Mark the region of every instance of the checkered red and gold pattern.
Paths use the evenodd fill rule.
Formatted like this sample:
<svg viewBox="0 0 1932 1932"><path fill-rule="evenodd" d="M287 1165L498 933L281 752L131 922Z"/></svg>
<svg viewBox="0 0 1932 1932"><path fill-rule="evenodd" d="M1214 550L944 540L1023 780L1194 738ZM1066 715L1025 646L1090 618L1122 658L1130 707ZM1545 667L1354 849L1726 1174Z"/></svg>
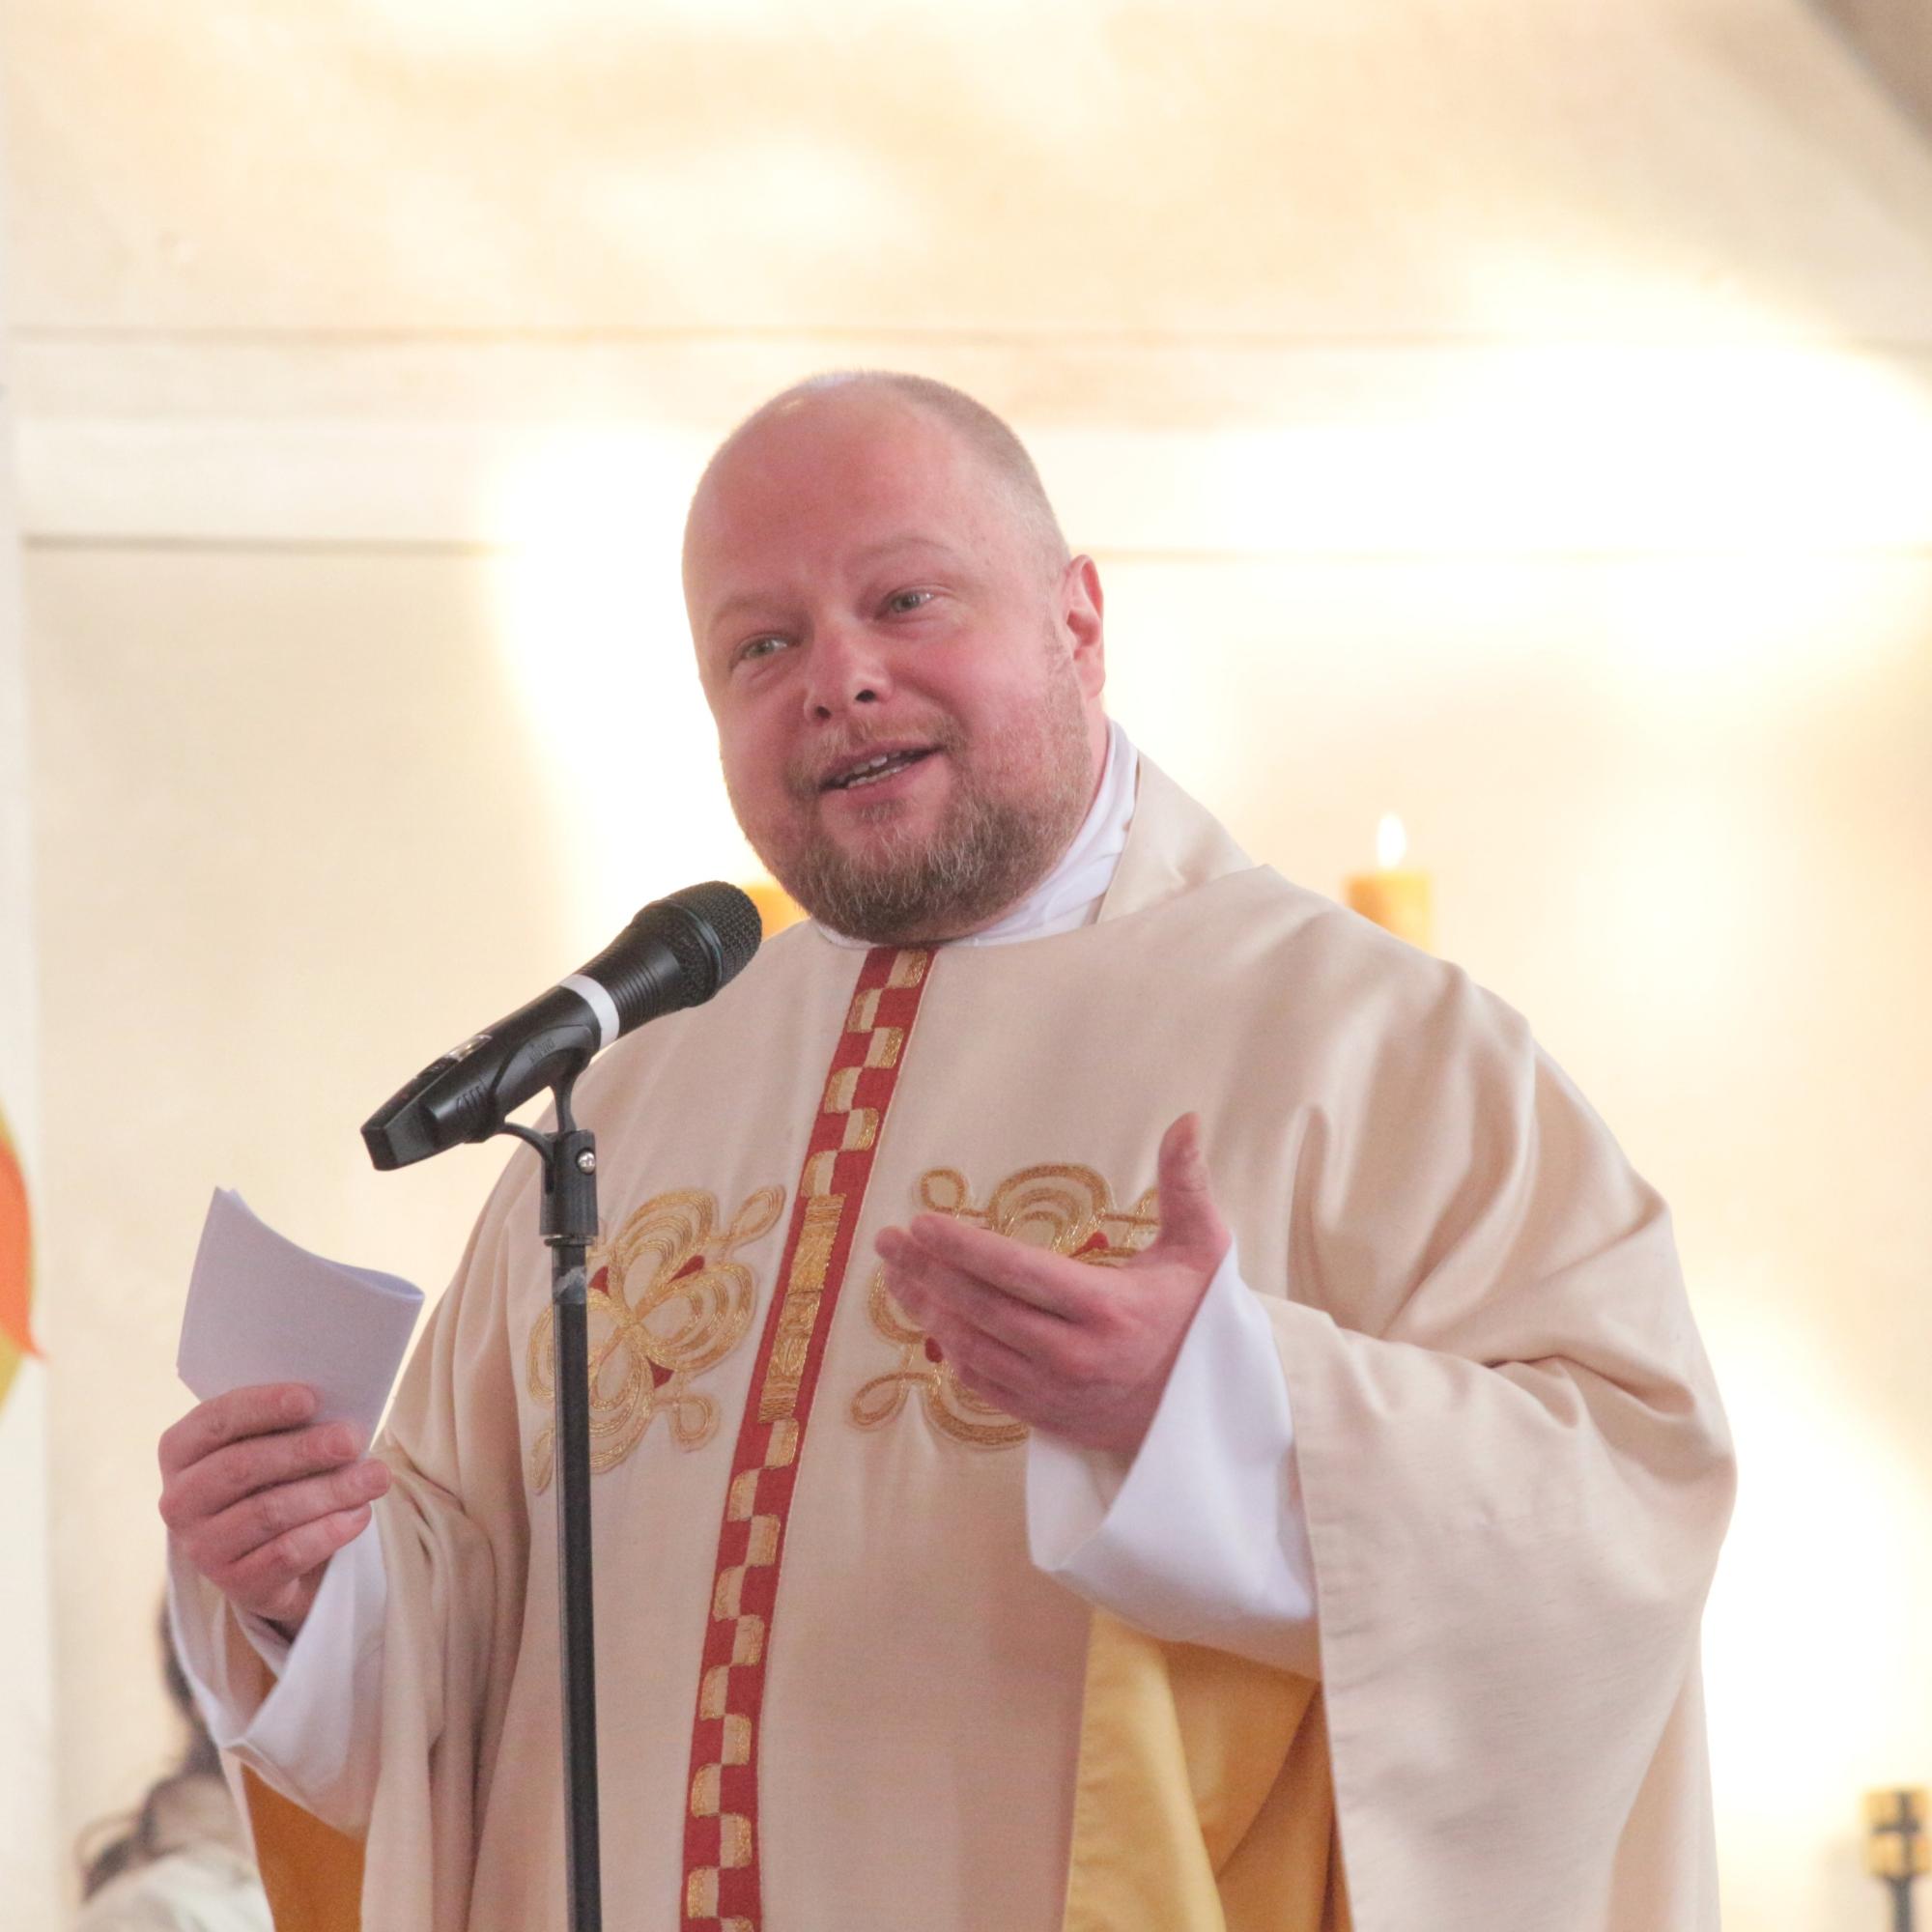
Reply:
<svg viewBox="0 0 1932 1932"><path fill-rule="evenodd" d="M880 1133L933 957L928 950L878 949L867 952L833 1060L796 1194L776 1294L762 1335L726 1493L694 1725L685 1837L683 1924L687 1932L758 1932L762 1919L757 1817L759 1721L786 1523L831 1318L843 1279Z"/></svg>

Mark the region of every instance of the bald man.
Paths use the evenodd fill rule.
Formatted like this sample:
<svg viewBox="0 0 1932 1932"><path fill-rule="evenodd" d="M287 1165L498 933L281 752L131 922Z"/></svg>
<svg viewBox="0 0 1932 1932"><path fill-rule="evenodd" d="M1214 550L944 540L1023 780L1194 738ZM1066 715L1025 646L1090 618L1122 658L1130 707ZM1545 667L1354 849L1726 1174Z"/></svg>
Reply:
<svg viewBox="0 0 1932 1932"><path fill-rule="evenodd" d="M1025 450L971 398L919 378L822 378L773 400L727 439L696 490L685 536L685 594L730 800L753 846L812 917L770 944L724 996L620 1042L582 1084L579 1116L598 1132L607 1233L592 1260L594 1455L606 1909L623 1926L1321 1932L1329 1927L1634 1932L1716 1925L1696 1631L1732 1492L1728 1443L1659 1202L1515 1014L1462 976L1253 864L1106 719L1099 574L1068 550ZM241 1391L185 1416L161 1445L179 1623L213 1726L238 1760L356 1845L364 1926L485 1932L562 1922L550 1316L531 1155L513 1155L368 1458L296 1387ZM257 1833L315 1829L265 1799Z"/></svg>

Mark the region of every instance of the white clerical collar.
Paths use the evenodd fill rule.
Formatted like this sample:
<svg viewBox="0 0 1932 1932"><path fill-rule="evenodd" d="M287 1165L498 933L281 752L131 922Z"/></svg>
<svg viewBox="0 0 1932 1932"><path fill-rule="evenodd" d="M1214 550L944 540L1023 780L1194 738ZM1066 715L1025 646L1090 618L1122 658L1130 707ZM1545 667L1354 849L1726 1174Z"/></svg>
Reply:
<svg viewBox="0 0 1932 1932"><path fill-rule="evenodd" d="M1025 899L992 925L949 943L963 946L994 945L1050 936L1094 923L1125 844L1137 793L1138 754L1118 722L1109 721L1108 750L1097 793L1081 827L1053 868ZM817 929L835 945L863 949L871 943L838 934L820 923Z"/></svg>

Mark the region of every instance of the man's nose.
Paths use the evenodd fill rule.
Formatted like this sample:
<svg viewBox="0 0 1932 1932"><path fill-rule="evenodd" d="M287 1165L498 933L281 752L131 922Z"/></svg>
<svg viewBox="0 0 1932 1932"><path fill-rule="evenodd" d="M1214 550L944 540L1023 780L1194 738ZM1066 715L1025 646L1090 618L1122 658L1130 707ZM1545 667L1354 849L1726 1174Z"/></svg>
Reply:
<svg viewBox="0 0 1932 1932"><path fill-rule="evenodd" d="M806 699L810 716L822 723L857 707L882 702L891 696L891 681L883 650L860 628L847 625L822 626L811 643Z"/></svg>

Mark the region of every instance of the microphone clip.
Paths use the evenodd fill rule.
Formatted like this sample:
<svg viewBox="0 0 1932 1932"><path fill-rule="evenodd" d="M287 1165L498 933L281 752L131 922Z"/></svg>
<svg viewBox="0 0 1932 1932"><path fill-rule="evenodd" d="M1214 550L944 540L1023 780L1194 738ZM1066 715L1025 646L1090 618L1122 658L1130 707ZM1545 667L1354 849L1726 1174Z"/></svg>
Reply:
<svg viewBox="0 0 1932 1932"><path fill-rule="evenodd" d="M573 1069L553 1089L556 1122L550 1133L506 1121L497 1131L518 1137L536 1150L545 1169L540 1222L541 1238L554 1250L585 1249L598 1233L595 1134L577 1125L570 1104L577 1074ZM585 1293L582 1252L576 1258L574 1289L565 1291L574 1299L582 1300Z"/></svg>

